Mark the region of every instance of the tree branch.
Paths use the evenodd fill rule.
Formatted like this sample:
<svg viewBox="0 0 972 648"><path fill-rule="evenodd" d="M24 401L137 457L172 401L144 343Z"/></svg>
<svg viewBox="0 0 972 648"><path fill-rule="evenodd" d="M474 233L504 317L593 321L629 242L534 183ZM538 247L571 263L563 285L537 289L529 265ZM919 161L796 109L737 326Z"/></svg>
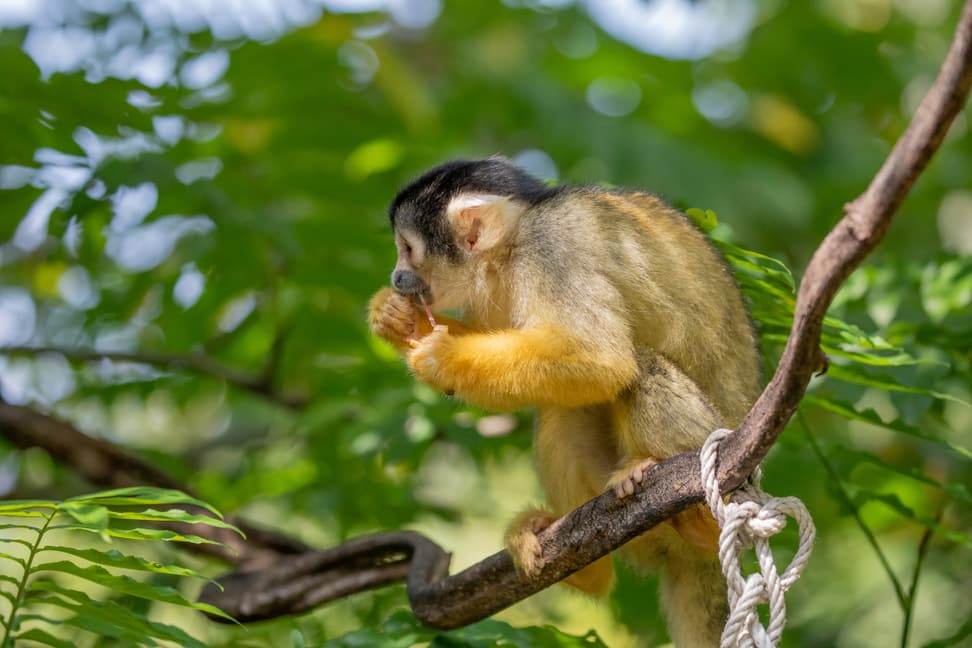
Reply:
<svg viewBox="0 0 972 648"><path fill-rule="evenodd" d="M359 537L327 550L311 551L292 557L285 557L270 569L247 572L236 572L220 579L225 592L210 584L201 595L201 600L215 600L250 621L273 618L301 610L308 610L325 603L348 595L406 579L419 587L447 576L450 557L441 547L420 534L408 530Z"/></svg>
<svg viewBox="0 0 972 648"><path fill-rule="evenodd" d="M964 104L972 81L972 2L966 1L951 46L937 78L913 117L911 122L864 193L845 206L845 215L824 239L813 255L800 284L791 334L774 376L738 429L724 447L719 473L720 483L731 488L737 487L764 457L798 406L812 374L819 348L822 322L827 309L842 283L884 236L894 213L942 141L951 123Z"/></svg>
<svg viewBox="0 0 972 648"><path fill-rule="evenodd" d="M96 362L104 360L142 364L173 370L189 371L221 380L240 389L250 392L290 409L299 409L307 405L305 398L278 393L272 386L272 376L278 362L279 346L282 342L279 338L275 341L267 370L260 375L252 374L223 364L206 355L198 354L176 354L145 352L121 352L101 351L51 346L47 347L17 346L0 347L0 354L21 355L59 354L68 359L83 362Z"/></svg>
<svg viewBox="0 0 972 648"><path fill-rule="evenodd" d="M66 422L27 407L11 405L0 402L0 434L15 446L22 448L42 447L56 460L71 467L75 472L92 483L103 487L116 488L138 485L146 485L179 490L192 494L188 488L162 471L106 441L88 436ZM220 542L227 546L201 544L185 546L187 550L213 555L229 562L252 569L272 564L282 557L308 551L308 547L297 540L269 531L258 528L238 519L227 517L227 521L241 529L246 535L245 541L232 531L201 525L192 526L192 533ZM185 533L189 527L173 525Z"/></svg>

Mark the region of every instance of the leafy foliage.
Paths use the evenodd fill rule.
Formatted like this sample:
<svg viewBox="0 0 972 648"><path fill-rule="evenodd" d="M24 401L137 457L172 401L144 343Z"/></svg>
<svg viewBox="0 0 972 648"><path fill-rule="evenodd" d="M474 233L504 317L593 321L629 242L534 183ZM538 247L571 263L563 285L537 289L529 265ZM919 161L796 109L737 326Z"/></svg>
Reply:
<svg viewBox="0 0 972 648"><path fill-rule="evenodd" d="M696 49L680 56L645 49L599 13L601 3L472 1L446 4L426 23L392 10L320 14L328 0L261 4L293 12L278 20L243 20L244 2L214 18L189 3L168 19L131 0L79 3L54 0L32 19L0 7L0 207L0 344L10 347L0 358L0 399L50 411L153 462L215 504L323 547L369 530L411 527L429 532L466 565L499 547L504 523L538 491L529 460L528 416L488 416L413 384L390 347L370 338L362 321L367 297L386 280L394 258L384 208L398 185L444 158L504 153L557 180L650 188L689 210L730 261L752 307L768 376L789 330L800 267L849 199L861 191L900 132L940 61L960 5L942 0L872 2L737 2L713 32L705 32L704 14L685 31L646 39ZM767 490L803 497L815 516L821 540L808 572L791 594L787 645L882 646L901 642L906 618L914 644L956 645L968 638L972 468L966 431L972 426L972 301L968 179L972 161L968 109L904 205L876 256L845 283L829 315L822 342L831 362L765 465ZM654 585L625 571L607 606L549 591L501 615L502 622L524 627L546 622L581 637L591 626L613 647L664 642ZM311 646L342 636L408 637L407 625L382 624L406 600L401 589L390 588L338 603L315 614L211 637L210 645L279 645L294 636ZM65 499L88 488L43 452L0 445L0 491L23 500ZM133 554L92 562L86 546L54 541L70 551L44 560L94 579L126 567ZM113 543L177 539L152 521L107 517ZM113 615L121 603L37 590L37 595ZM100 526L98 507L129 514L131 506L97 503L87 522L59 512L59 526ZM59 624L58 639L109 631ZM23 623L24 640L55 631L38 620ZM510 627L485 624L482 631L512 642ZM152 585L181 577L175 572L147 574ZM123 643L150 630L125 625ZM634 31L653 21L625 22Z"/></svg>
<svg viewBox="0 0 972 648"><path fill-rule="evenodd" d="M227 615L215 607L190 600L169 583L184 577L207 579L202 573L187 567L162 563L104 546L114 538L151 542L214 543L191 533L155 528L152 524L160 521L199 524L239 531L221 520L219 513L208 504L177 491L143 487L133 487L73 497L63 501L37 500L7 501L0 504L0 542L9 549L0 553L4 576L0 576L0 596L6 603L7 610L0 619L3 635L0 645L6 648L27 641L58 647L74 645L73 641L60 638L56 628L69 627L132 645L156 645L155 640L170 641L182 646L201 648L205 645L176 626L150 620L142 611L114 600L93 598L80 589L84 582L105 588L113 596L130 597L184 607L229 619ZM103 542L89 547L80 547L82 532L97 535ZM203 511L197 515L180 507L189 506ZM138 573L139 579L116 570Z"/></svg>
<svg viewBox="0 0 972 648"><path fill-rule="evenodd" d="M358 646L381 645L390 648L408 648L417 644L422 644L437 648L606 648L604 644L593 630L582 636L568 635L551 626L539 627L516 628L500 621L485 620L462 629L446 633L426 628L417 623L410 613L402 611L393 614L377 629L361 629L324 643L323 648L352 648Z"/></svg>

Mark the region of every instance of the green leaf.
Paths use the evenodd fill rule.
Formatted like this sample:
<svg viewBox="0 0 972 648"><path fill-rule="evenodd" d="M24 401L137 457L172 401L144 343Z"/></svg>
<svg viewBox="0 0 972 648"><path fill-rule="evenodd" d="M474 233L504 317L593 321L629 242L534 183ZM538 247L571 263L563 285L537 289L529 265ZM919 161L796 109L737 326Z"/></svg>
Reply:
<svg viewBox="0 0 972 648"><path fill-rule="evenodd" d="M972 618L970 616L956 632L949 637L929 642L923 645L923 648L948 648L957 645L972 634Z"/></svg>
<svg viewBox="0 0 972 648"><path fill-rule="evenodd" d="M36 543L18 538L10 538L0 537L0 543L17 544L21 545L29 549L32 549ZM0 525L0 530L7 528L12 528L25 529L36 533L40 529L33 527L23 527L15 525Z"/></svg>
<svg viewBox="0 0 972 648"><path fill-rule="evenodd" d="M929 396L941 400L946 400L972 407L972 404L950 394L934 390L902 385L889 379L882 379L864 375L838 365L833 365L828 368L827 376L838 380L894 392L909 393Z"/></svg>
<svg viewBox="0 0 972 648"><path fill-rule="evenodd" d="M211 581L209 578L192 569L150 561L137 556L123 554L115 549L110 549L105 551L94 549L85 549L54 545L46 545L40 549L38 553L53 551L69 554L102 566L156 573L193 577Z"/></svg>
<svg viewBox="0 0 972 648"><path fill-rule="evenodd" d="M380 629L364 628L324 643L322 648L359 648L363 646L381 646L385 648L410 648L417 643L429 642L430 648L460 647L481 648L607 648L593 630L582 636L570 635L550 626L537 626L518 628L501 621L489 619L455 631L443 632L427 628L418 623L410 612L401 610L392 614Z"/></svg>
<svg viewBox="0 0 972 648"><path fill-rule="evenodd" d="M57 509L58 503L47 500L6 500L0 503L0 517L15 514L18 512L27 512L33 508ZM46 515L41 513L38 512L39 515Z"/></svg>
<svg viewBox="0 0 972 648"><path fill-rule="evenodd" d="M866 350L856 350L837 347L827 344L822 344L821 348L830 357L842 357L857 363L866 365L890 367L911 366L921 364L942 364L937 361L930 359L919 359L901 350L889 353L870 352Z"/></svg>
<svg viewBox="0 0 972 648"><path fill-rule="evenodd" d="M941 489L950 497L966 504L972 504L972 494L964 484L955 482L943 483L924 474L915 468L906 468L886 462L880 457L872 453L851 448L839 443L830 444L830 452L854 463L864 463L879 467L887 471L907 477L926 485Z"/></svg>
<svg viewBox="0 0 972 648"><path fill-rule="evenodd" d="M57 638L45 631L38 628L33 628L24 632L18 634L14 639L18 641L32 641L57 648L76 648L75 643Z"/></svg>
<svg viewBox="0 0 972 648"><path fill-rule="evenodd" d="M715 240L714 244L732 263L761 274L778 278L791 292L795 292L795 281L791 271L782 261L755 251L745 249L723 241Z"/></svg>
<svg viewBox="0 0 972 648"><path fill-rule="evenodd" d="M22 567L26 567L26 560L8 553L0 552L0 559L4 559L9 560L16 563Z"/></svg>
<svg viewBox="0 0 972 648"><path fill-rule="evenodd" d="M109 528L99 531L87 526L72 524L55 525L48 528L52 530L75 530L99 533L104 536L114 537L132 540L140 540L182 542L193 544L208 544L225 546L221 542L190 534L182 534L166 529L149 529L143 528L125 529Z"/></svg>
<svg viewBox="0 0 972 648"><path fill-rule="evenodd" d="M918 428L907 424L899 420L886 422L873 410L857 411L851 404L815 395L808 395L803 398L803 403L821 408L838 415L846 419L866 423L915 438L944 446L968 459L972 459L972 450L937 437L925 432Z"/></svg>
<svg viewBox="0 0 972 648"><path fill-rule="evenodd" d="M154 585L136 580L128 576L114 574L97 565L80 566L68 561L54 561L35 565L31 569L32 574L48 571L70 574L108 588L116 592L126 594L140 598L168 603L191 608L233 621L231 617L212 605L190 601L174 588L166 586Z"/></svg>
<svg viewBox="0 0 972 648"><path fill-rule="evenodd" d="M869 502L875 502L883 504L900 515L932 531L946 540L972 548L972 538L967 534L945 527L933 518L918 515L895 494L891 493L882 493L853 485L848 484L848 488L853 491L852 497L855 507L859 508Z"/></svg>
<svg viewBox="0 0 972 648"><path fill-rule="evenodd" d="M50 514L45 514L38 511L19 511L15 510L13 511L8 511L0 513L0 517L7 518L36 518L47 519Z"/></svg>
<svg viewBox="0 0 972 648"><path fill-rule="evenodd" d="M386 171L399 165L405 153L405 149L399 141L384 138L380 138L363 143L353 150L345 160L345 170L349 178L356 181L360 181L374 174Z"/></svg>
<svg viewBox="0 0 972 648"><path fill-rule="evenodd" d="M114 519L177 522L192 524L202 523L209 526L231 530L243 536L242 532L236 527L219 519L203 515L192 514L182 509L171 509L163 510L147 509L139 512L127 511L112 511L108 514Z"/></svg>
<svg viewBox="0 0 972 648"><path fill-rule="evenodd" d="M139 486L104 491L70 498L64 502L90 502L105 506L131 505L136 506L169 505L178 505L182 504L195 506L208 510L215 516L220 518L224 517L213 506L203 501L177 490Z"/></svg>
<svg viewBox="0 0 972 648"><path fill-rule="evenodd" d="M718 220L716 214L713 210L703 210L699 208L689 208L684 212L697 227L705 232L711 232L718 224Z"/></svg>
<svg viewBox="0 0 972 648"><path fill-rule="evenodd" d="M37 533L41 528L35 525L17 524L0 524L0 531L5 530L14 529L31 531ZM27 546L33 546L33 544L18 538L0 538L0 542L9 542L23 544Z"/></svg>
<svg viewBox="0 0 972 648"><path fill-rule="evenodd" d="M16 606L17 602L17 598L15 594L11 592L7 592L0 589L0 596L9 602L12 607ZM17 582L13 584L19 585Z"/></svg>
<svg viewBox="0 0 972 648"><path fill-rule="evenodd" d="M98 531L101 531L107 528L109 523L108 509L103 506L88 503L72 501L65 501L59 507L59 512L63 512L73 518L79 523Z"/></svg>
<svg viewBox="0 0 972 648"><path fill-rule="evenodd" d="M69 610L81 617L94 618L100 623L122 628L137 636L153 637L174 642L179 646L186 646L194 648L205 648L203 644L179 628L143 618L131 610L111 601L99 601L91 598L82 592L66 589L51 581L38 581L32 586L33 590L49 595L36 598L34 602L55 605Z"/></svg>

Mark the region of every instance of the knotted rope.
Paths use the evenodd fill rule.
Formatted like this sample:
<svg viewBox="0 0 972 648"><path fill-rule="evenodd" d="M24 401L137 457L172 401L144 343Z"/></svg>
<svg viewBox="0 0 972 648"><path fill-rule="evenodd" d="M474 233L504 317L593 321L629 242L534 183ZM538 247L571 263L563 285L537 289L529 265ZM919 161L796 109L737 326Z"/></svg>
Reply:
<svg viewBox="0 0 972 648"><path fill-rule="evenodd" d="M746 483L733 492L727 503L723 501L716 476L716 462L719 443L730 434L732 430L720 429L710 434L701 451L702 479L708 505L720 527L719 554L728 589L729 616L721 638L721 648L773 648L780 641L786 621L785 593L799 578L809 559L815 537L815 528L806 506L796 497L771 497L760 489L761 470L758 466ZM786 515L796 519L799 526L799 544L796 554L781 575L778 570L768 540L786 526ZM744 578L740 563L740 552L754 546L760 570ZM760 603L769 603L769 627L762 624L757 607Z"/></svg>

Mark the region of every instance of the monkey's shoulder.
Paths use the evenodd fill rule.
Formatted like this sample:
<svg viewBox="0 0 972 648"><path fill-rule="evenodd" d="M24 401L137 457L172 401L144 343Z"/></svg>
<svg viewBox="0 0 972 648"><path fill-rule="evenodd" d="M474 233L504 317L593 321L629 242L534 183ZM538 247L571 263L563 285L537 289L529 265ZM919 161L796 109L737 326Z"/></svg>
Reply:
<svg viewBox="0 0 972 648"><path fill-rule="evenodd" d="M609 243L621 241L639 241L650 250L660 246L696 248L709 245L705 236L688 217L655 194L643 191L589 186L561 186L542 201L532 207L527 229L531 238L549 236L584 241Z"/></svg>

